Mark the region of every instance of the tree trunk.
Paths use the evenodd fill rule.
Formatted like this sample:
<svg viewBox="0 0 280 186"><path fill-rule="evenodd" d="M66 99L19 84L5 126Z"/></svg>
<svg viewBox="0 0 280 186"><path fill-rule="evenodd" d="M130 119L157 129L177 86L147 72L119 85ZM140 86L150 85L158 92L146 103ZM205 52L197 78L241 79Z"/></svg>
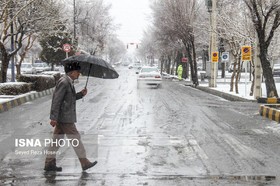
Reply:
<svg viewBox="0 0 280 186"><path fill-rule="evenodd" d="M250 96L253 96L254 95L254 91L255 79L255 70L254 66L255 67L253 58L251 62L252 72L253 78L250 91Z"/></svg>
<svg viewBox="0 0 280 186"><path fill-rule="evenodd" d="M277 88L276 90L275 82L273 77L272 70L270 63L267 58L267 50L265 45L260 43L260 58L263 71L263 73L265 80L266 89L267 97L278 97Z"/></svg>
<svg viewBox="0 0 280 186"><path fill-rule="evenodd" d="M1 72L2 70L1 77L2 81L1 81L2 83L7 82L7 71L10 59L10 57L7 52L4 45L0 42L0 48L2 55L2 66L1 70L2 68Z"/></svg>
<svg viewBox="0 0 280 186"><path fill-rule="evenodd" d="M231 77L230 88L230 92L233 92L234 79L235 75L235 71L233 71Z"/></svg>
<svg viewBox="0 0 280 186"><path fill-rule="evenodd" d="M222 70L221 78L225 78L225 62L221 62L221 66Z"/></svg>
<svg viewBox="0 0 280 186"><path fill-rule="evenodd" d="M164 61L164 57L163 54L160 58L161 66L161 75L163 73Z"/></svg>
<svg viewBox="0 0 280 186"><path fill-rule="evenodd" d="M264 74L267 96L268 97L278 97L277 89L276 88L274 78L273 79L272 69L268 60L268 48L273 38L275 32L280 25L280 10L278 1L271 1L265 2L267 1L247 0L243 2L245 2L250 11L251 15L252 21L256 30L259 42L260 48L260 53L259 55L263 71L263 76Z"/></svg>
<svg viewBox="0 0 280 186"><path fill-rule="evenodd" d="M193 61L192 57L191 50L190 46L187 46L189 44L186 44L186 51L188 60L188 63L190 66L191 77L190 75L192 82L193 80L193 76L194 78L193 72L194 74L193 70L194 66L193 68Z"/></svg>
<svg viewBox="0 0 280 186"><path fill-rule="evenodd" d="M235 93L238 94L239 94L239 91L238 84L240 77L239 79L240 75L240 70L237 70L236 76L235 79Z"/></svg>
<svg viewBox="0 0 280 186"><path fill-rule="evenodd" d="M234 79L236 75L237 70L236 69L237 59L238 58L234 57L234 62L233 71L231 77L230 88L230 92L233 92L234 87L233 89L234 85Z"/></svg>
<svg viewBox="0 0 280 186"><path fill-rule="evenodd" d="M239 89L238 84L240 81L242 66L241 68L241 63L240 59L241 61L241 56L238 56L237 61L237 70L236 77L235 86L235 90L236 94L239 94Z"/></svg>
<svg viewBox="0 0 280 186"><path fill-rule="evenodd" d="M167 66L167 73L170 74L171 70L171 56L169 55L168 54L167 59L168 60L167 63L168 63Z"/></svg>
<svg viewBox="0 0 280 186"><path fill-rule="evenodd" d="M196 56L194 45L193 41L190 43L184 43L186 50L188 58L188 62L190 66L191 75L191 79L194 85L196 86L200 83L198 83L197 72L197 66L195 58Z"/></svg>
<svg viewBox="0 0 280 186"><path fill-rule="evenodd" d="M197 86L199 85L197 72L197 68L196 53L194 43L194 41L191 41L192 45L192 50L193 62L194 66L193 64L194 69L192 70L194 70L193 77L193 83L196 87Z"/></svg>

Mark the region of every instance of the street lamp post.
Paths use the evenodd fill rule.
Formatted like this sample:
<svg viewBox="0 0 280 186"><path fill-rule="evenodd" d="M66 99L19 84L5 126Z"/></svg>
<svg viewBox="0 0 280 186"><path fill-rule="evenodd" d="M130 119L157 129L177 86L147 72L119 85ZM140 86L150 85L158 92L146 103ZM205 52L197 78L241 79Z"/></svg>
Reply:
<svg viewBox="0 0 280 186"><path fill-rule="evenodd" d="M217 63L215 62L213 62L212 55L212 53L217 51L217 44L216 37L217 39L216 32L216 0L206 0L206 4L208 9L208 11L210 14L210 41L209 54L209 58L211 55L211 78L209 82L209 87L216 87L216 80L217 74L216 76L217 70Z"/></svg>

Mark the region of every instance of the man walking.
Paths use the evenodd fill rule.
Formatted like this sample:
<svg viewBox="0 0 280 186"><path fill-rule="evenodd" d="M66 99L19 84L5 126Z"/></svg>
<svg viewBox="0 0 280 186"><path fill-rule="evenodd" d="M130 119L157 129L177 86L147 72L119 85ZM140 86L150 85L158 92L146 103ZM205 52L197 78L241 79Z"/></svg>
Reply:
<svg viewBox="0 0 280 186"><path fill-rule="evenodd" d="M50 123L52 127L54 127L53 137L53 141L63 140L65 133L69 140L73 140L78 141L77 145L73 146L75 152L78 157L83 171L87 170L97 164L97 161L91 162L86 158L86 152L79 133L77 130L75 123L77 119L76 118L76 100L80 99L87 94L87 90L85 87L81 92L76 93L73 83L74 80L79 78L80 72L79 73L80 68L79 63L70 63L65 65L64 69L66 74L60 78L57 84L53 95L50 116ZM46 158L44 171L62 171L62 167L56 167L56 153L60 147L55 143L50 146L48 150L49 152Z"/></svg>

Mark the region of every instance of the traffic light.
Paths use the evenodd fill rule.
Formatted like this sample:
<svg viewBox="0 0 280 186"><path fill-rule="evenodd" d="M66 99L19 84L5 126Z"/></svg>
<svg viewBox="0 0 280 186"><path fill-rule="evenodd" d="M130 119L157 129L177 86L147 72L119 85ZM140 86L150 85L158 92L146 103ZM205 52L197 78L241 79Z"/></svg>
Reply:
<svg viewBox="0 0 280 186"><path fill-rule="evenodd" d="M135 48L138 49L139 47L139 43L127 43L127 46L126 46L128 50L129 46L130 45L135 45Z"/></svg>

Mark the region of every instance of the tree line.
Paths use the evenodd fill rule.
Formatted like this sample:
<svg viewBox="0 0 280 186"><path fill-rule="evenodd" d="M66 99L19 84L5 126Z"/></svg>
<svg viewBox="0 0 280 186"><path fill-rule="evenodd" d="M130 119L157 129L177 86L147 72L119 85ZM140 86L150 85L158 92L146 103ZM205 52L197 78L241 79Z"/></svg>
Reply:
<svg viewBox="0 0 280 186"><path fill-rule="evenodd" d="M122 54L126 52L125 45L117 37L114 32L117 28L112 19L109 13L111 6L103 2L103 0L93 0L89 2L85 1L77 1L74 5L72 0L55 1L53 0L2 0L0 3L0 40L1 82L6 82L8 66L12 59L16 59L15 64L17 69L17 73L20 74L20 69L21 63L25 61L26 57L31 51L39 54L39 59L53 65L58 64L66 57L62 47L66 42L72 46L69 55L70 56L83 51L94 55L105 56L112 62L116 62L121 58Z"/></svg>
<svg viewBox="0 0 280 186"><path fill-rule="evenodd" d="M276 0L265 1L255 0L217 0L217 30L212 30L210 26L210 17L208 7L212 2L211 0L166 0L162 1L154 0L151 6L153 14L152 16L153 20L150 28L146 30L139 52L143 56L148 56L154 58L158 58L161 62L161 69L169 73L174 73L181 62L182 57L188 58L187 63L184 63L185 68L189 65L190 73L185 70L185 77L189 74L194 85L198 85L197 63L197 59L200 55L204 61L209 60L209 37L209 32L215 32L217 35L217 47L220 53L224 51L230 52L231 60L235 66L232 74L230 91L234 91L238 94L238 82L242 68L241 53L241 46L252 46L253 52L260 51L257 55L260 60L266 87L267 97L278 97L278 96L272 72L272 65L279 60L279 45L280 5L280 1ZM252 70L251 73L254 74L254 59L251 63ZM250 94L254 94L252 90Z"/></svg>

